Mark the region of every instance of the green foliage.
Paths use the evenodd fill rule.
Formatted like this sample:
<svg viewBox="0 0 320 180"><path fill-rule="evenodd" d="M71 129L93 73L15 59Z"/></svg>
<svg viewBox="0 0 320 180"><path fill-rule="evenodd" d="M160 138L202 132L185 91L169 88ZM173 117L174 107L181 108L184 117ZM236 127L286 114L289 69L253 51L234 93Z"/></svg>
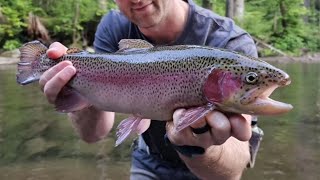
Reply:
<svg viewBox="0 0 320 180"><path fill-rule="evenodd" d="M113 0L10 0L0 0L0 47L7 50L12 49L18 46L23 42L31 40L27 35L27 26L28 14L31 12L39 17L41 21L49 32L50 37L55 41L59 41L65 44L81 44L81 42L88 42L88 46L92 44L94 37L94 33L101 18L108 10L117 8ZM238 23L253 36L286 52L298 55L304 50L311 51L320 51L320 12L317 8L314 0L310 0L311 4L309 8L304 6L304 0L245 0L245 14L244 21ZM226 7L226 0L211 0L213 7L213 11L223 16L225 15ZM197 4L202 5L203 0L194 0ZM267 50L263 52L270 54Z"/></svg>
<svg viewBox="0 0 320 180"><path fill-rule="evenodd" d="M4 45L3 48L5 50L13 50L21 46L21 44L19 40L6 40Z"/></svg>
<svg viewBox="0 0 320 180"><path fill-rule="evenodd" d="M320 11L315 9L315 1L310 0L311 6L307 8L304 5L304 0L245 0L245 15L243 23L235 21L253 36L283 51L297 55L301 54L303 50L312 51L320 51ZM225 15L226 7L226 0L210 0L213 4L213 11L223 16ZM266 55L274 54L269 49L263 49L259 54ZM196 0L195 2L200 5L202 4L202 0ZM308 22L304 21L308 18Z"/></svg>
<svg viewBox="0 0 320 180"><path fill-rule="evenodd" d="M246 16L244 26L244 28L254 36L274 46L279 49L296 55L300 55L303 49L307 49L313 51L319 50L319 45L320 36L315 36L317 30L319 33L319 24L315 24L304 22L304 18L306 18L310 11L304 7L304 0L276 0L272 1L266 0L248 0L246 3Z"/></svg>
<svg viewBox="0 0 320 180"><path fill-rule="evenodd" d="M6 44L5 48L10 49L16 45L19 40L15 39L14 41L10 40L20 35L27 26L27 25L24 18L27 17L29 11L31 11L32 7L30 3L30 1L22 0L13 0L9 1L5 0L0 0L0 13L3 17L2 16L2 21L0 27L0 47L5 44ZM9 42L5 42L8 40L9 38Z"/></svg>
<svg viewBox="0 0 320 180"><path fill-rule="evenodd" d="M77 39L73 39L75 35L76 37L88 36L94 36L92 35L95 31L95 29L90 29L96 27L102 15L103 15L110 9L116 7L114 1L110 0L106 0L106 9L101 8L98 0L66 0L54 1L52 0L47 2L43 0L34 0L34 4L40 7L46 13L43 17L43 21L50 32L50 35L55 39L64 43L78 43L73 41L77 41ZM89 31L90 35L86 35ZM90 42L94 39L89 39ZM68 39L69 41L64 40ZM41 16L40 14L37 15Z"/></svg>
<svg viewBox="0 0 320 180"><path fill-rule="evenodd" d="M286 51L290 51L294 54L299 55L300 53L300 48L301 50L304 46L304 42L303 44L304 39L301 37L297 36L297 34L289 32L290 33L286 33L284 36L280 37L275 37L273 38L274 44L276 48L281 49ZM281 40L278 39L282 38L281 39Z"/></svg>
<svg viewBox="0 0 320 180"><path fill-rule="evenodd" d="M102 6L99 3L104 1L98 0L61 0L57 1L53 0L0 0L0 45L1 49L9 50L18 46L23 42L34 40L27 36L28 18L30 12L40 17L41 21L49 32L52 39L68 44L73 43L78 43L72 41L79 41L86 37L90 44L93 40L95 28L104 14L109 10L116 7L116 6L113 0L105 0L106 5ZM79 10L75 10L77 6Z"/></svg>

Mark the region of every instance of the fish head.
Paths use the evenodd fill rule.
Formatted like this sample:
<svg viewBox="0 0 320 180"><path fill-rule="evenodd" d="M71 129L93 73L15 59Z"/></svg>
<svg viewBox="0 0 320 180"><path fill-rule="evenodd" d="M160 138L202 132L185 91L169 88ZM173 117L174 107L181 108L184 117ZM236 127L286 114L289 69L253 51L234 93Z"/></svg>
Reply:
<svg viewBox="0 0 320 180"><path fill-rule="evenodd" d="M269 97L276 88L289 85L291 82L289 75L285 72L263 61L255 61L251 60L249 61L237 61L215 68L213 68L206 81L204 87L204 93L208 101L213 104L219 109L226 112L230 112L257 115L275 115L285 113L289 111L293 108L292 105L270 99Z"/></svg>

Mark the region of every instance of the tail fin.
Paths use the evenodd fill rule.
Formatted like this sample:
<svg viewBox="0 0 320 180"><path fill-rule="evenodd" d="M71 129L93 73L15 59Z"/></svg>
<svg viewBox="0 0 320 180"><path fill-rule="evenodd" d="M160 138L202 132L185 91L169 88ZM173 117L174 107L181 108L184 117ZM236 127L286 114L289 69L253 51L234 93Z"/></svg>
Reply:
<svg viewBox="0 0 320 180"><path fill-rule="evenodd" d="M18 64L18 72L16 76L17 78L17 82L22 85L25 85L35 81L39 80L40 77L42 73L40 71L40 62L41 56L45 54L47 49L47 47L40 42L38 41L33 41L25 44L19 49L21 54L20 55L20 61Z"/></svg>

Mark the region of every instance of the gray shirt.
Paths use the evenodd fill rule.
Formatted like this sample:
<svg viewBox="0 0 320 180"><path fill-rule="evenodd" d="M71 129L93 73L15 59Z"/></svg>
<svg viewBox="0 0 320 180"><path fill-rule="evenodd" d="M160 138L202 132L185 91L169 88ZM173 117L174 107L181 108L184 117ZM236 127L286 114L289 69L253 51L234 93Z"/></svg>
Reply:
<svg viewBox="0 0 320 180"><path fill-rule="evenodd" d="M211 11L195 5L192 0L187 0L190 6L189 10L187 23L181 35L171 45L185 44L200 45L204 45L228 49L240 52L250 56L257 57L257 52L255 44L249 34L235 24L231 19L217 15ZM118 42L122 39L143 39L148 41L148 38L141 33L136 25L128 20L120 11L112 10L102 18L95 35L94 45L96 52L114 52L118 50Z"/></svg>

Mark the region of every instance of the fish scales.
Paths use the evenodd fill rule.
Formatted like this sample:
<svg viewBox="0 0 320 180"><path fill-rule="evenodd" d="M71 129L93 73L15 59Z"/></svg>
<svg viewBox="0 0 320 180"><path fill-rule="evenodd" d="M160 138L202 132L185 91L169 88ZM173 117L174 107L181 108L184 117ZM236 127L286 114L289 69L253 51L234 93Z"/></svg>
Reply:
<svg viewBox="0 0 320 180"><path fill-rule="evenodd" d="M17 83L24 85L39 80L42 73L61 61L70 60L77 71L75 75L60 93L55 102L57 110L64 112L73 112L92 105L101 110L133 114L133 116L126 119L119 124L117 133L118 139L116 143L118 145L135 130L142 118L149 118L159 120L171 120L174 110L181 108L187 109L180 117L175 129L179 131L196 122L215 109L225 112L240 113L255 115L272 115L285 113L292 109L292 105L269 99L270 94L278 87L285 86L291 83L290 76L283 71L263 61L234 52L226 50L203 46L190 45L162 46L153 47L150 43L142 40L120 40L119 45L120 49L117 53L101 54L94 54L74 49L68 50L66 55L55 61L46 56L47 47L36 41L28 43L21 47L21 58L18 64Z"/></svg>
<svg viewBox="0 0 320 180"><path fill-rule="evenodd" d="M210 58L208 49L200 49L186 46L182 52L173 49L165 50L161 50L161 57L157 48L151 49L146 52L131 54L133 55L122 54L106 56L94 56L90 55L82 57L78 55L66 55L62 60L67 59L71 60L78 71L75 77L69 84L79 90L80 94L84 94L88 99L92 99L95 106L112 111L126 113L130 113L134 112L152 118L166 120L171 119L174 109L181 107L191 107L203 105L207 102L203 94L202 88L205 78L209 73L207 68L211 68L220 61ZM195 56L195 54L201 54L202 56ZM208 53L208 57L203 55ZM141 61L142 58L147 59ZM88 67L83 70L83 67Z"/></svg>

